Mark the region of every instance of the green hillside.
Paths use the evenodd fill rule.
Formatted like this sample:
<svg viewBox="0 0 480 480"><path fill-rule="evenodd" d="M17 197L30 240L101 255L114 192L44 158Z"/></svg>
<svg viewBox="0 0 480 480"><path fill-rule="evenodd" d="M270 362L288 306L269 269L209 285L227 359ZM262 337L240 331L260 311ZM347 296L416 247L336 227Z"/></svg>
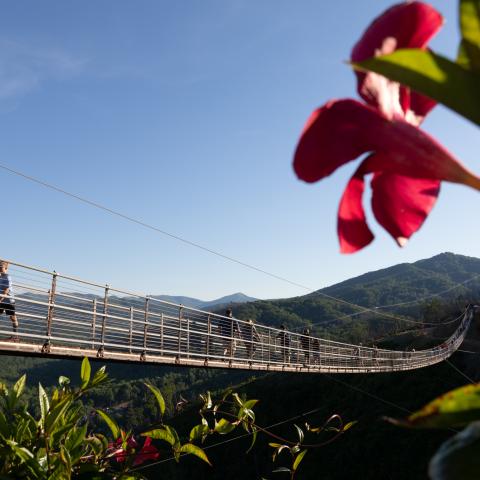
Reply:
<svg viewBox="0 0 480 480"><path fill-rule="evenodd" d="M431 316L432 308L441 307L442 303L456 303L460 308L469 301L480 297L480 259L448 253L444 253L434 257L410 264L406 263L362 275L304 296L286 299L261 301L235 306L234 315L244 319L250 318L259 323L278 326L283 323L290 329L298 329L306 325L312 326L315 333L347 341L363 341L417 327L414 323L386 318L375 312L359 313L360 309L334 300L325 296L333 297L373 309L393 304L406 303L395 307L378 309L379 312L393 313L398 317L408 320L431 322L446 320L443 308L436 308L438 316Z"/></svg>

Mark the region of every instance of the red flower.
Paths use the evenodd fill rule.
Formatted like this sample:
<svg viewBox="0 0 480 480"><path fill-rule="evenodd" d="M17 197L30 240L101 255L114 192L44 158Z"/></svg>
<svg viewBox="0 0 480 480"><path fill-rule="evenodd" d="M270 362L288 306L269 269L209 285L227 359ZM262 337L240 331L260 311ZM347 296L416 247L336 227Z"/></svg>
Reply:
<svg viewBox="0 0 480 480"><path fill-rule="evenodd" d="M144 444L142 448L135 458L133 464L135 466L144 463L149 460L154 460L158 459L160 455L156 447L151 444L151 437L146 437Z"/></svg>
<svg viewBox="0 0 480 480"><path fill-rule="evenodd" d="M113 444L109 444L109 448L116 449L111 454L120 464L134 455L133 466L136 466L144 463L149 460L156 460L160 455L156 447L151 444L151 438L147 436L142 448L137 452L139 446L138 443L132 435L127 438L127 446L126 451L123 447L123 442L122 438L118 438Z"/></svg>
<svg viewBox="0 0 480 480"><path fill-rule="evenodd" d="M401 246L420 228L435 203L439 193L441 180L464 184L480 190L480 179L469 171L442 146L418 127L425 116L435 105L434 101L375 73L356 72L358 92L366 103L350 99L333 100L312 113L305 126L295 153L294 168L298 177L307 182L315 182L331 174L339 167L365 153L371 153L360 165L347 185L340 203L338 215L338 234L342 253L352 253L368 245L374 237L367 224L362 199L365 184L364 175L372 174L372 208L375 218ZM357 62L376 55L389 53L399 48L424 48L443 23L441 15L429 5L416 1L396 5L386 11L370 25L352 51L352 61Z"/></svg>

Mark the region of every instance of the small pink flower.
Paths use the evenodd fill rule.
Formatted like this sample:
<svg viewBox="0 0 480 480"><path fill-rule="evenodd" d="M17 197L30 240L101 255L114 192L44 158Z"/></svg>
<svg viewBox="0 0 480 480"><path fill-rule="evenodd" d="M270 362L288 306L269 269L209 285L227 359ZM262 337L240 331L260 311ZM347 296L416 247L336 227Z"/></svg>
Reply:
<svg viewBox="0 0 480 480"><path fill-rule="evenodd" d="M449 152L419 127L425 116L435 105L434 101L375 73L356 72L358 91L365 103L350 99L333 100L313 112L305 126L295 153L294 168L298 177L307 182L315 182L331 174L339 167L365 153L370 154L360 165L347 185L339 206L337 229L342 253L352 253L368 245L374 237L367 224L362 199L365 183L365 175L372 174L372 210L376 219L401 246L419 229L436 202L442 180L464 184L480 190L480 179L469 171ZM390 53L399 48L426 48L428 42L442 26L443 18L432 6L415 1L402 3L391 7L372 23L352 50L351 60L357 62L378 55Z"/></svg>

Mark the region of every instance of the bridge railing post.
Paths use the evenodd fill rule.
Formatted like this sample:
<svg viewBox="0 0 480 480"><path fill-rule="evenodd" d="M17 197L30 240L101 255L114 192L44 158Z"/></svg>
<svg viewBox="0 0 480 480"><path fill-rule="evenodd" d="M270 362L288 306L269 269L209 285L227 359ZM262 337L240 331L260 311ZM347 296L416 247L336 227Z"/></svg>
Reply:
<svg viewBox="0 0 480 480"><path fill-rule="evenodd" d="M187 340L186 338L186 343L187 357L190 358L190 318L187 317L186 322L187 323L186 330Z"/></svg>
<svg viewBox="0 0 480 480"><path fill-rule="evenodd" d="M271 351L272 347L271 342L271 331L269 328L268 335L268 361L269 365L271 361Z"/></svg>
<svg viewBox="0 0 480 480"><path fill-rule="evenodd" d="M97 306L97 300L95 297L92 302L92 325L91 323L92 331L92 349L96 348L95 347L96 324Z"/></svg>
<svg viewBox="0 0 480 480"><path fill-rule="evenodd" d="M141 354L140 358L143 362L146 358L147 343L148 327L149 306L149 302L150 298L148 296L145 300L144 315L144 325L143 346L143 350Z"/></svg>
<svg viewBox="0 0 480 480"><path fill-rule="evenodd" d="M160 348L163 354L164 344L164 315L162 311L160 319Z"/></svg>
<svg viewBox="0 0 480 480"><path fill-rule="evenodd" d="M48 300L48 305L46 321L46 340L42 348L42 352L46 353L50 353L51 339L52 323L53 321L55 300L56 294L57 278L57 274L54 270L52 277L51 287L49 291Z"/></svg>
<svg viewBox="0 0 480 480"><path fill-rule="evenodd" d="M183 309L183 305L179 307L178 322L178 335L177 354L177 358L180 359L181 349L182 326Z"/></svg>
<svg viewBox="0 0 480 480"><path fill-rule="evenodd" d="M129 353L132 353L133 333L133 324L134 310L132 306L129 309Z"/></svg>
<svg viewBox="0 0 480 480"><path fill-rule="evenodd" d="M103 310L102 317L101 340L101 344L97 354L98 357L103 357L105 348L104 349L105 343L106 325L108 310L108 302L109 286L107 285L106 284L104 293Z"/></svg>
<svg viewBox="0 0 480 480"><path fill-rule="evenodd" d="M211 319L210 314L208 314L207 321L207 331L206 342L205 353L207 358L209 357L210 351L210 345L211 325Z"/></svg>

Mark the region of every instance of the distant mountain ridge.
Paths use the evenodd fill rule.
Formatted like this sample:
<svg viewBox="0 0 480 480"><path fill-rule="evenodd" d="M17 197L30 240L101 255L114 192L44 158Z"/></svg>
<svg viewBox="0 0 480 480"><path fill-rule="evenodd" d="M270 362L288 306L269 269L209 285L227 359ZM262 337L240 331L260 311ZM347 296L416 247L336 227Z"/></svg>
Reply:
<svg viewBox="0 0 480 480"><path fill-rule="evenodd" d="M240 292L209 301L206 301L186 296L155 295L150 296L156 299L170 302L183 305L185 306L202 310L209 309L214 309L233 304L239 304L257 301L258 299L246 295Z"/></svg>
<svg viewBox="0 0 480 480"><path fill-rule="evenodd" d="M376 271L366 273L312 293L306 297L328 294L367 307L371 307L403 302L413 301L429 295L433 295L451 289L454 296L471 291L471 287L480 286L480 278L476 278L480 273L480 259L446 252L427 259L420 260L413 263L404 263ZM464 284L464 288L459 284Z"/></svg>

